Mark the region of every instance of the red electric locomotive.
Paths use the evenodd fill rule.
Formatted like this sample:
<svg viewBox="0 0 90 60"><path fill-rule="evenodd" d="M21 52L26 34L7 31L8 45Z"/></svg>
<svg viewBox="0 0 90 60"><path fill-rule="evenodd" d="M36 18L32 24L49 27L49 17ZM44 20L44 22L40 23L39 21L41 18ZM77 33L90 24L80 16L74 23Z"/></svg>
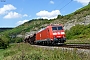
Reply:
<svg viewBox="0 0 90 60"><path fill-rule="evenodd" d="M62 25L51 25L47 26L47 27L42 29L36 33L36 37L34 42L36 43L49 44L62 43L64 43L66 40L65 32Z"/></svg>

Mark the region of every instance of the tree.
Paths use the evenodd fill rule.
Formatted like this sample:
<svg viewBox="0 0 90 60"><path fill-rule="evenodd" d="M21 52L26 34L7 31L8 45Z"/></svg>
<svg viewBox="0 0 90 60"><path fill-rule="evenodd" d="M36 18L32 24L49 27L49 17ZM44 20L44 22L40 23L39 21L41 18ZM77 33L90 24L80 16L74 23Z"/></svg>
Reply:
<svg viewBox="0 0 90 60"><path fill-rule="evenodd" d="M63 16L59 15L58 14L57 18L63 18Z"/></svg>
<svg viewBox="0 0 90 60"><path fill-rule="evenodd" d="M9 41L7 37L6 36L2 36L1 38L0 36L0 48L6 49L9 45Z"/></svg>

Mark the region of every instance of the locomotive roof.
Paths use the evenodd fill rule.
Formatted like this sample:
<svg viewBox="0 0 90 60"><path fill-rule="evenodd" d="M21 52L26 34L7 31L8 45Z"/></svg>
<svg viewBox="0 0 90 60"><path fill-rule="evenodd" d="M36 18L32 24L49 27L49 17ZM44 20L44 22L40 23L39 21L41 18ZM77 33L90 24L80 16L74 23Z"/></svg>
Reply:
<svg viewBox="0 0 90 60"><path fill-rule="evenodd" d="M43 28L38 31L39 32L40 32L46 28Z"/></svg>
<svg viewBox="0 0 90 60"><path fill-rule="evenodd" d="M53 26L64 26L61 24L52 24L48 26L39 30L37 33L42 31L48 27Z"/></svg>
<svg viewBox="0 0 90 60"><path fill-rule="evenodd" d="M64 26L61 24L55 24L53 25L48 25L51 26Z"/></svg>

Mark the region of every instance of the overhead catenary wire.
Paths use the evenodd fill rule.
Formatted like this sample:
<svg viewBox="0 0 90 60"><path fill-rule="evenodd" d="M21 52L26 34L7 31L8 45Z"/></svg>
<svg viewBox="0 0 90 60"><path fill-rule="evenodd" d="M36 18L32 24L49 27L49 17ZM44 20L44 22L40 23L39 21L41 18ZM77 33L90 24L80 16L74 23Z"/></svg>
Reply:
<svg viewBox="0 0 90 60"><path fill-rule="evenodd" d="M59 9L61 10L72 2L74 0L70 0L68 3L61 8Z"/></svg>
<svg viewBox="0 0 90 60"><path fill-rule="evenodd" d="M62 2L63 4L65 0L64 0L58 4L54 9L55 10Z"/></svg>
<svg viewBox="0 0 90 60"><path fill-rule="evenodd" d="M73 0L70 0L67 4L60 8L60 10L61 10L71 3ZM60 5L61 4L57 5L54 9L54 10ZM64 0L60 3L64 3L65 0Z"/></svg>

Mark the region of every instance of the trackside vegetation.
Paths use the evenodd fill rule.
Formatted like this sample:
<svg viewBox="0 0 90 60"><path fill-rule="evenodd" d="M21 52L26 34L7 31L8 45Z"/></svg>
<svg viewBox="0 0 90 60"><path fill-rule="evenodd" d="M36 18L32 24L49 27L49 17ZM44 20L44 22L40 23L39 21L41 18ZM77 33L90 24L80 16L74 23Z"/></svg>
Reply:
<svg viewBox="0 0 90 60"><path fill-rule="evenodd" d="M66 35L67 39L78 39L82 38L80 39L90 38L90 24L88 25L77 25L73 26L70 30L66 30Z"/></svg>
<svg viewBox="0 0 90 60"><path fill-rule="evenodd" d="M59 49L53 48L55 49L51 48L43 48L32 46L29 45L31 44L22 43L18 43L16 44L10 44L10 47L4 50L0 50L0 60L90 60L90 56L89 58L90 54L90 53L80 52L77 51L77 49L71 50L63 49Z"/></svg>

